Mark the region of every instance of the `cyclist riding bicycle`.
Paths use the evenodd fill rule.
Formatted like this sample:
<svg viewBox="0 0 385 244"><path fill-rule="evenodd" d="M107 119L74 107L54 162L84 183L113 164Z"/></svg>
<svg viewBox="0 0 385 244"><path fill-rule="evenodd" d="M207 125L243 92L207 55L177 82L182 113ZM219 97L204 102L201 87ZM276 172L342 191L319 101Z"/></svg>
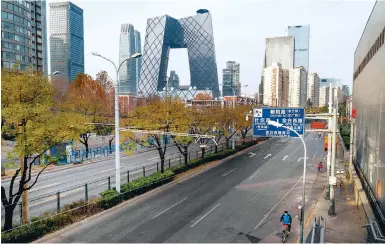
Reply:
<svg viewBox="0 0 385 244"><path fill-rule="evenodd" d="M280 219L280 222L284 223L282 224L284 225L288 225L288 231L290 234L291 228L292 218L290 214L289 215L288 211L285 210L283 214Z"/></svg>

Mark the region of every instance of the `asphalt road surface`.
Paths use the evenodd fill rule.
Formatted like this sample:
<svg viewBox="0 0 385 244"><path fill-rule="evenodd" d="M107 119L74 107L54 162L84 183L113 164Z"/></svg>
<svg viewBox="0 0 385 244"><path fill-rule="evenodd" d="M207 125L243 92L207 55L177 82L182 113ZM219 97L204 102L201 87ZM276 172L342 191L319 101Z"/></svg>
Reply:
<svg viewBox="0 0 385 244"><path fill-rule="evenodd" d="M269 236L279 236L281 229L279 218L283 210L289 210L295 218L297 206L301 199L303 163L303 147L299 139L289 138L273 138L258 146L249 153L240 155L187 180L181 182L159 193L154 194L134 203L120 207L95 219L83 223L75 228L71 228L57 236L45 241L50 242L78 242L82 243L97 242L185 242L258 242ZM305 137L308 152L306 190L310 189L315 179L317 162L322 156L322 141L313 133L307 133ZM292 232L287 242L295 242L295 236L298 236L298 221L294 218Z"/></svg>
<svg viewBox="0 0 385 244"><path fill-rule="evenodd" d="M66 204L85 199L85 184L88 183L88 194L89 198L98 196L100 192L108 189L108 177L110 177L110 186L115 187L115 158L105 158L97 162L75 167L52 172L48 171L42 173L39 178L35 186L29 191L30 207L30 217L36 217L48 212L55 212L57 209L57 192L60 192L60 204L62 207ZM145 173L147 175L157 171L157 167L156 163L160 162L158 151L154 149L150 151L128 156L126 155L121 157L121 184L127 182L127 171L130 171L130 180L143 176L143 166L146 166ZM170 166L180 164L179 156L181 155L175 146L171 146L166 151L166 161L165 168L168 168L168 159L173 159ZM17 206L14 212L14 219L15 223L19 223L20 219L20 210ZM2 184L5 188L7 193L10 186L10 179L2 180ZM192 144L189 150L196 150L200 145ZM14 193L19 184L16 178L14 186ZM197 156L196 151L191 153L191 159ZM4 220L4 208L2 205L2 210L1 219ZM184 162L182 156L182 163Z"/></svg>

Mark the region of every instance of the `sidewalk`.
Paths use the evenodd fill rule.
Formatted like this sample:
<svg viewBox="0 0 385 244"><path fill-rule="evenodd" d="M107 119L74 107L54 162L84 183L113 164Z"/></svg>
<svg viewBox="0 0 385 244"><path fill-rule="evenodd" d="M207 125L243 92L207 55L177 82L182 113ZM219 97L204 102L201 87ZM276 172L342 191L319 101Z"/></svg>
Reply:
<svg viewBox="0 0 385 244"><path fill-rule="evenodd" d="M365 228L362 228L362 222L360 218L359 210L356 206L354 196L353 182L349 183L346 179L345 175L337 175L337 186L335 189L335 208L336 216L328 216L329 200L325 200L326 188L316 204L312 213L309 217L309 221L305 224L304 239L308 238L310 242L312 225L315 217L322 217L326 220L325 243L362 243L366 242L366 235ZM343 160L339 156L340 160L337 160L336 170L343 168ZM323 183L326 184L326 174L323 172ZM340 184L341 180L344 184L342 191L340 185Z"/></svg>

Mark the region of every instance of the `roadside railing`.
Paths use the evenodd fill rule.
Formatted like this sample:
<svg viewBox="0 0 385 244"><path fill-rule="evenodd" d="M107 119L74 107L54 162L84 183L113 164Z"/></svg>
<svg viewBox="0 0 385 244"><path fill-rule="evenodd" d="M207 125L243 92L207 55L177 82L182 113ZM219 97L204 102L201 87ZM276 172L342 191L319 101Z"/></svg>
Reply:
<svg viewBox="0 0 385 244"><path fill-rule="evenodd" d="M30 191L29 207L30 219L38 217L45 213L49 213L60 212L65 205L78 201L91 199L99 196L99 193L111 189L115 186L115 170L113 167L111 170L94 175L86 177L70 182L61 182L62 187L57 190L42 194L41 195L34 197L30 195L35 191L33 187ZM127 183L133 180L150 175L161 170L161 162L157 162L134 168L125 167L121 167L121 173L120 175L122 184ZM184 157L178 152L168 156L165 160L164 165L165 170L178 165L184 164ZM189 150L187 158L188 162L202 157L202 151L200 147L195 149ZM20 222L21 224L22 216L21 218L22 208L20 202L16 208L15 208L13 217L15 223ZM205 151L205 157L215 152L215 145L207 145ZM225 142L217 146L218 153L229 148ZM2 207L2 221L5 215L3 204ZM237 141L237 144L241 144L241 141ZM67 187L64 185L71 184ZM75 182L79 180L79 184Z"/></svg>
<svg viewBox="0 0 385 244"><path fill-rule="evenodd" d="M326 219L322 218L324 217L322 216L319 217L314 219L311 231L311 237L310 242L311 244L316 243L325 243L325 235L326 223Z"/></svg>

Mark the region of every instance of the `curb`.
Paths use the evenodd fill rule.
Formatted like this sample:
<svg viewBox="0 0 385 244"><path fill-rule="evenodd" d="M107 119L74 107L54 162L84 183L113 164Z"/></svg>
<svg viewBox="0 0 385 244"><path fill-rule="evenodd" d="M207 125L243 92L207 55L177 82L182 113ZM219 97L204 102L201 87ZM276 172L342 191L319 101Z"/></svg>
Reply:
<svg viewBox="0 0 385 244"><path fill-rule="evenodd" d="M304 223L304 240L305 238L305 231L307 228L309 224L309 221L312 219L316 206L320 200L323 196L326 190L326 187L324 183L323 188L323 189L320 195L314 203L312 204L311 205L309 209L310 209L310 212L307 218ZM300 239L300 236L298 236L296 242L298 244ZM316 179L317 181L318 176L318 174Z"/></svg>
<svg viewBox="0 0 385 244"><path fill-rule="evenodd" d="M115 211L120 208L135 204L145 200L155 194L160 193L180 183L188 180L209 170L218 166L223 163L232 159L238 156L254 149L265 142L267 140L256 143L257 144L238 152L225 158L221 160L216 161L202 165L201 169L198 165L198 170L185 175L166 184L141 195L134 197L134 198L121 203L111 208L96 214L85 219L67 226L59 230L44 236L43 237L30 243L44 243L48 240L52 239L59 236L68 230L73 229L83 224L103 216Z"/></svg>

